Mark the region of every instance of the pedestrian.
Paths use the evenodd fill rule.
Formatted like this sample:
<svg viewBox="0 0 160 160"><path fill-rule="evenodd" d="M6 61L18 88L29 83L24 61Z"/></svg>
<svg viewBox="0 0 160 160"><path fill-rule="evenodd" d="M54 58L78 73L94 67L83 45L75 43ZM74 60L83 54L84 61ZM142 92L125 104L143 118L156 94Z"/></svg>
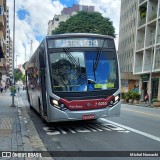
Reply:
<svg viewBox="0 0 160 160"><path fill-rule="evenodd" d="M149 94L146 92L144 100L145 100L145 103L148 103L149 99Z"/></svg>
<svg viewBox="0 0 160 160"><path fill-rule="evenodd" d="M7 90L7 86L6 84L4 89L5 89L6 92Z"/></svg>
<svg viewBox="0 0 160 160"><path fill-rule="evenodd" d="M3 85L1 83L0 88L1 94L3 91Z"/></svg>

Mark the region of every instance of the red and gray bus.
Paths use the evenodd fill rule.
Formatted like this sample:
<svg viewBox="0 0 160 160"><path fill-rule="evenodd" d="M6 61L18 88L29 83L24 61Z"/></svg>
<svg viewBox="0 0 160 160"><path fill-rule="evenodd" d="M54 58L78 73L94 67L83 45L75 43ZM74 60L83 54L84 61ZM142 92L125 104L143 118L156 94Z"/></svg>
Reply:
<svg viewBox="0 0 160 160"><path fill-rule="evenodd" d="M26 83L28 100L31 108L33 108L41 115L42 119L48 122L69 121L82 120L97 119L103 117L120 115L120 108L121 104L120 99L120 75L117 52L116 51L114 40L111 36L97 34L83 33L70 33L68 34L61 34L46 36L41 43L26 65Z"/></svg>

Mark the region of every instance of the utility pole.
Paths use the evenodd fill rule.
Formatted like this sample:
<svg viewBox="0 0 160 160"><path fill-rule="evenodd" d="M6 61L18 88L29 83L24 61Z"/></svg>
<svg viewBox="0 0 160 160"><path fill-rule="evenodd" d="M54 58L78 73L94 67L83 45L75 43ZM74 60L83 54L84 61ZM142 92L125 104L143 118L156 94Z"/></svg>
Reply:
<svg viewBox="0 0 160 160"><path fill-rule="evenodd" d="M13 51L12 64L12 78L13 76L12 81L12 88L15 88L15 84L14 73L14 62L15 48L15 0L14 0L13 13ZM11 107L15 107L14 100L14 96L15 96L12 91L12 103Z"/></svg>
<svg viewBox="0 0 160 160"><path fill-rule="evenodd" d="M149 106L151 106L152 102L152 72L153 62L154 48L154 33L150 32L152 33L150 33L152 37L152 42L151 55L151 65L150 72L149 85L150 86L149 93Z"/></svg>

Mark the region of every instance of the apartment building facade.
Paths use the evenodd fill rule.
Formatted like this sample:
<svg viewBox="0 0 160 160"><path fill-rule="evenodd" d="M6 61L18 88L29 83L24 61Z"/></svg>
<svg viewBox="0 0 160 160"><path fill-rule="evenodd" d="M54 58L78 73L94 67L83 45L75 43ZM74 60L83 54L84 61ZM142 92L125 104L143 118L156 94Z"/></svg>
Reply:
<svg viewBox="0 0 160 160"><path fill-rule="evenodd" d="M52 34L52 30L53 30L60 25L58 24L63 21L64 22L69 18L77 13L77 12L82 10L85 11L89 12L94 11L94 6L88 6L75 4L71 7L66 8L62 8L64 9L62 10L60 15L55 15L53 18L53 20L50 20L48 23L48 29L47 34L50 35Z"/></svg>
<svg viewBox="0 0 160 160"><path fill-rule="evenodd" d="M133 64L135 48L135 39L136 27L137 9L138 5L137 0L121 0L121 11L120 16L119 35L118 53L119 59L121 76L121 80L122 92L126 92L135 88L139 88L139 75L133 75Z"/></svg>
<svg viewBox="0 0 160 160"><path fill-rule="evenodd" d="M146 92L151 93L151 98L158 98L160 101L160 81L159 83L160 75L160 1L158 0L139 0L138 5L138 11L137 18L135 47L134 62L133 73L136 75L140 75L140 85L141 91L144 95Z"/></svg>
<svg viewBox="0 0 160 160"><path fill-rule="evenodd" d="M0 84L3 84L4 86L6 79L6 57L5 59L6 55L6 46L5 42L6 34L6 0L0 0Z"/></svg>
<svg viewBox="0 0 160 160"><path fill-rule="evenodd" d="M10 45L11 41L10 33L9 24L9 7L7 7L6 12L6 74L8 79L10 79L11 76L12 78L12 50L10 50L10 47L11 43Z"/></svg>

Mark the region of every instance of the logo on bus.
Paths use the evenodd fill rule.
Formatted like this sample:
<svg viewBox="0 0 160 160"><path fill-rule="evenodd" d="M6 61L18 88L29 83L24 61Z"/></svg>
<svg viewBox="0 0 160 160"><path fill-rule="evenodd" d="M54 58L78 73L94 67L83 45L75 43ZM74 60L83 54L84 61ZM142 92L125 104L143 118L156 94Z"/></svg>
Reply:
<svg viewBox="0 0 160 160"><path fill-rule="evenodd" d="M86 106L89 107L91 106L91 103L86 103Z"/></svg>

